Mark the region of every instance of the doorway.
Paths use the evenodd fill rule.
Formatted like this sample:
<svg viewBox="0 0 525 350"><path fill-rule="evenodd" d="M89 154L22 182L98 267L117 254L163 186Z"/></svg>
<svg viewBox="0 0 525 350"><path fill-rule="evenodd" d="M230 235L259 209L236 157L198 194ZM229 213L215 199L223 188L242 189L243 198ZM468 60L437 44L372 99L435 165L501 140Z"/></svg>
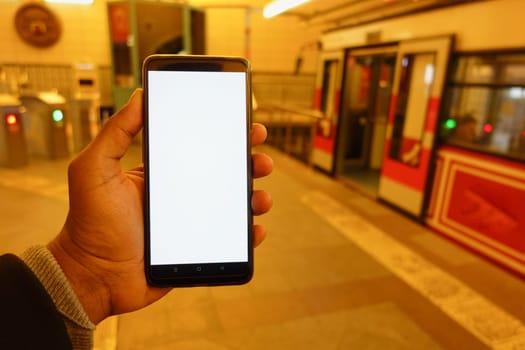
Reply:
<svg viewBox="0 0 525 350"><path fill-rule="evenodd" d="M396 46L378 49L356 50L347 52L345 63L344 84L340 118L340 125L338 137L336 174L339 178L353 186L375 197L378 193L385 143L396 60Z"/></svg>

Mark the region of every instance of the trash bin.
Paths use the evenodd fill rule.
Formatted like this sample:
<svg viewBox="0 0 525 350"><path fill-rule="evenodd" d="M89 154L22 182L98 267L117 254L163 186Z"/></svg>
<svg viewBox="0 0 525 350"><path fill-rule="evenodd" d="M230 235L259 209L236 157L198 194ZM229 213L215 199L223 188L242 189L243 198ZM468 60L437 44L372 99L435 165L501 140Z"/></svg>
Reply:
<svg viewBox="0 0 525 350"><path fill-rule="evenodd" d="M7 167L14 168L24 166L28 164L28 151L23 126L23 120L22 116L23 108L19 99L10 94L0 93L0 115L1 119L0 132L0 165Z"/></svg>
<svg viewBox="0 0 525 350"><path fill-rule="evenodd" d="M67 119L66 100L63 96L53 91L48 92L25 92L19 97L26 109L24 126L29 152L31 155L54 159L66 157L69 155L67 135L66 132Z"/></svg>
<svg viewBox="0 0 525 350"><path fill-rule="evenodd" d="M100 96L98 80L98 71L93 64L75 64L73 68L72 96L69 105L69 116L72 127L73 145L73 149L76 153L86 147L100 130L99 115Z"/></svg>

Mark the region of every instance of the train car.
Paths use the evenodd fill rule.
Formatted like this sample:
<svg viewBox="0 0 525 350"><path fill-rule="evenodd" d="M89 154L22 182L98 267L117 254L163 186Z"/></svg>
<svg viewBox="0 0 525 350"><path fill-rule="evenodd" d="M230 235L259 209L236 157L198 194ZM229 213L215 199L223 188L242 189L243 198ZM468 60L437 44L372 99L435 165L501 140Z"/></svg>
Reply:
<svg viewBox="0 0 525 350"><path fill-rule="evenodd" d="M315 131L311 161L317 167L397 208L442 234L521 274L525 274L525 193L525 38L523 31L522 0L499 0L468 3L329 31L322 35L322 52L317 75L315 106L322 114Z"/></svg>

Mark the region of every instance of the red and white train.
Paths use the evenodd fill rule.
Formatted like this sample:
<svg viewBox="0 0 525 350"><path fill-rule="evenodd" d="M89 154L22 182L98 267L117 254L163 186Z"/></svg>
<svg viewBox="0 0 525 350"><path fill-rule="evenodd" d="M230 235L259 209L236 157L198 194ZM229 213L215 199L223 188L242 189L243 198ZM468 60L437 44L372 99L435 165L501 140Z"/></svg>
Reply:
<svg viewBox="0 0 525 350"><path fill-rule="evenodd" d="M317 124L311 161L317 167L373 194L378 198L420 220L433 229L520 273L525 275L525 28L522 8L524 0L498 0L469 3L327 32L322 37L322 52L317 76L315 106L324 116Z"/></svg>

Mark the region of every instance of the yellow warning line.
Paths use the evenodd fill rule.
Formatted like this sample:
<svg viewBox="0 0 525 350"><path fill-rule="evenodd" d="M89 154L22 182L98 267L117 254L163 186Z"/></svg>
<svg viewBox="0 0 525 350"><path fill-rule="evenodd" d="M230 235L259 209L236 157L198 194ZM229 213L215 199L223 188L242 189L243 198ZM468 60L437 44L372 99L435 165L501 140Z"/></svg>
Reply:
<svg viewBox="0 0 525 350"><path fill-rule="evenodd" d="M525 349L525 327L522 322L499 307L459 280L434 265L423 257L411 250L322 192L312 192L303 196L302 201L309 207L351 241L431 302L482 342L492 348L500 350L515 349Z"/></svg>

